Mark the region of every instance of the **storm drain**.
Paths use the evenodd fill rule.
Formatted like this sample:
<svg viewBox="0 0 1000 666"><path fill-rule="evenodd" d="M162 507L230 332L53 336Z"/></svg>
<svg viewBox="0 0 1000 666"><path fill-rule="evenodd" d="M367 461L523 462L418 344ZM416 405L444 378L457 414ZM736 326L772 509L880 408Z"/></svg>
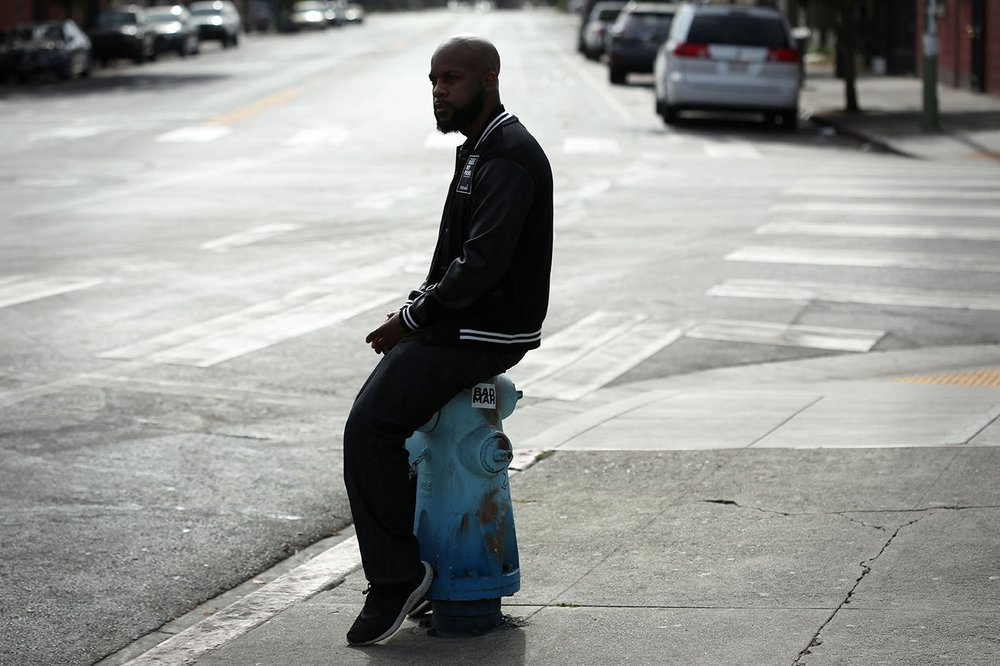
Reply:
<svg viewBox="0 0 1000 666"><path fill-rule="evenodd" d="M895 379L896 382L918 384L942 384L994 388L1000 388L1000 368L987 369L930 375L903 377Z"/></svg>

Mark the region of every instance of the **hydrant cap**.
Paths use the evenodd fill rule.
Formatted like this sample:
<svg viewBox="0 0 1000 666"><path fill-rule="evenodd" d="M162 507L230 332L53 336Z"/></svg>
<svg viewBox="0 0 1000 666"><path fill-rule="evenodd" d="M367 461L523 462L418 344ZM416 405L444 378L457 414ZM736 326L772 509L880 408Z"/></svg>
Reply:
<svg viewBox="0 0 1000 666"><path fill-rule="evenodd" d="M483 443L480 450L480 462L484 470L493 474L499 473L505 470L513 459L512 447L509 439L501 432L495 432L488 437Z"/></svg>

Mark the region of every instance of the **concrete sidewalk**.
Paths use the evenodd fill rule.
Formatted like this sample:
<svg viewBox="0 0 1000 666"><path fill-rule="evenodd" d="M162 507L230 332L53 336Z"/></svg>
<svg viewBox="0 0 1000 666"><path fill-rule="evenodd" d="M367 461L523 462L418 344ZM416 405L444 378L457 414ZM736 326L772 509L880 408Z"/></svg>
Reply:
<svg viewBox="0 0 1000 666"><path fill-rule="evenodd" d="M828 126L886 149L916 158L967 162L978 161L1000 166L1000 97L975 93L942 85L938 85L940 131L929 132L922 130L923 81L916 77L869 76L860 78L857 84L860 114L844 113L845 98L844 81L834 78L830 65L809 66L800 102L803 113L816 123Z"/></svg>
<svg viewBox="0 0 1000 666"><path fill-rule="evenodd" d="M602 390L574 403L524 401L505 425L517 448L548 453L511 480L522 573L522 591L504 602L509 624L481 638L437 639L411 620L391 639L371 648L350 648L343 636L363 604L364 574L355 568L321 582L322 591L289 604L209 649L158 651L135 664L267 665L356 664L744 664L1000 664L1000 560L996 551L1000 529L1000 421L1000 347L986 346L833 357L722 370ZM237 609L229 618L248 617Z"/></svg>

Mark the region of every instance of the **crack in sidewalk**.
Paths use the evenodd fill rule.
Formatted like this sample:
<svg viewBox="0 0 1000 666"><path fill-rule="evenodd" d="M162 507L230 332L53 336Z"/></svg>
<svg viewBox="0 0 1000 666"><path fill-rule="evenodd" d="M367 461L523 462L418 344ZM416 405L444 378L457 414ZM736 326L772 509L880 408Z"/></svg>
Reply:
<svg viewBox="0 0 1000 666"><path fill-rule="evenodd" d="M903 529L920 521L923 516L914 519L898 527L883 545L876 555L859 563L863 571L847 594L844 599L816 631L808 645L798 654L791 666L804 666L803 658L812 653L812 649L822 644L820 637L823 631L832 621L844 606L850 603L852 597L862 582L872 570L873 563L885 552L896 537Z"/></svg>

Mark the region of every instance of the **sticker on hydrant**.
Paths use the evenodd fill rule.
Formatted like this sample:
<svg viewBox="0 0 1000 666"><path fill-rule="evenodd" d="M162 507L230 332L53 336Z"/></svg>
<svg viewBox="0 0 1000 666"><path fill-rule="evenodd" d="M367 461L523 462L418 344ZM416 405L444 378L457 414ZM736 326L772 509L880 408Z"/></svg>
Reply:
<svg viewBox="0 0 1000 666"><path fill-rule="evenodd" d="M496 389L494 384L490 383L481 383L472 388L472 407L482 409L496 409Z"/></svg>

